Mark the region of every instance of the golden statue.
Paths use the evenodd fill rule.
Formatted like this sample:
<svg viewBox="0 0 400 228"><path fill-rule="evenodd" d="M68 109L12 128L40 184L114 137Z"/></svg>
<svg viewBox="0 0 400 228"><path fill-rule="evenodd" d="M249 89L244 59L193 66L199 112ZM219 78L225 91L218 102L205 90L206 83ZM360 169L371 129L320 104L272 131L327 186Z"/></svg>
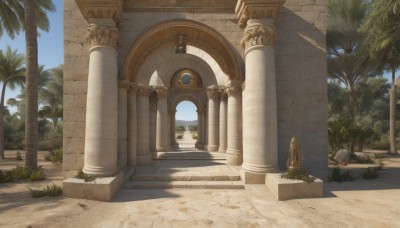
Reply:
<svg viewBox="0 0 400 228"><path fill-rule="evenodd" d="M299 153L299 149L298 142L296 137L293 137L290 143L289 154L290 152L290 162L289 171L296 171L301 170L302 166L301 163L301 159Z"/></svg>

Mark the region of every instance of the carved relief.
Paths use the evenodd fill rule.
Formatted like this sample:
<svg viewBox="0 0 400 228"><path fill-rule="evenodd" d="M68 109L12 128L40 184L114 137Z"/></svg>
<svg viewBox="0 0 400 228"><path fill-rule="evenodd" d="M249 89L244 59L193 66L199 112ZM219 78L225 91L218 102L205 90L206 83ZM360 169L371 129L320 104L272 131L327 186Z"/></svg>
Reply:
<svg viewBox="0 0 400 228"><path fill-rule="evenodd" d="M81 12L85 19L89 21L90 19L99 18L109 18L114 20L117 24L121 21L122 13L122 2L123 1L119 0L97 1L89 0L76 0L76 1Z"/></svg>
<svg viewBox="0 0 400 228"><path fill-rule="evenodd" d="M161 97L163 98L167 97L168 93L168 89L164 88L156 88L155 90L157 94L157 95L160 99Z"/></svg>
<svg viewBox="0 0 400 228"><path fill-rule="evenodd" d="M100 26L93 24L92 24L87 27L87 41L91 43L91 47L98 46L107 46L115 48L117 46L119 39L119 37L117 29L109 26Z"/></svg>
<svg viewBox="0 0 400 228"><path fill-rule="evenodd" d="M247 21L251 19L268 19L275 18L280 9L283 5L285 1L286 0L282 0L266 1L264 2L260 1L258 2L246 0L239 0L236 8L236 12L238 15L238 21L239 27L244 28L247 26Z"/></svg>
<svg viewBox="0 0 400 228"><path fill-rule="evenodd" d="M260 26L256 26L253 28L247 29L241 41L242 45L246 50L251 47L256 46L265 46L272 47L274 43L276 40L276 34L275 29L271 28L272 27Z"/></svg>

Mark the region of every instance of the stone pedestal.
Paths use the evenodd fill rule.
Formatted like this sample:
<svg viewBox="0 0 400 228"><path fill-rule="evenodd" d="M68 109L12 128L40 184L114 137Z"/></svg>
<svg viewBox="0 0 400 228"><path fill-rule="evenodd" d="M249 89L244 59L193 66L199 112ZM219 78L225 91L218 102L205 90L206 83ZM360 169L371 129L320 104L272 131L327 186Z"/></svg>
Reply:
<svg viewBox="0 0 400 228"><path fill-rule="evenodd" d="M207 150L211 152L214 152L218 151L219 145L219 120L218 122L219 116L218 99L219 93L218 95L218 90L214 89L208 89L207 91L208 103L208 141Z"/></svg>
<svg viewBox="0 0 400 228"><path fill-rule="evenodd" d="M246 183L263 183L265 178L265 173L278 172L278 149L277 126L277 108L274 51L272 47L275 34L274 28L272 26L272 21L264 20L249 20L243 40L246 51L246 78L245 89L243 99L243 112L250 114L243 117L243 137L244 143L243 148L244 152L243 159L244 159L242 168L244 173L248 173L244 177Z"/></svg>
<svg viewBox="0 0 400 228"><path fill-rule="evenodd" d="M242 146L242 105L241 94L242 90L240 82L236 83L230 83L227 87L226 92L228 96L228 134L227 140L228 148L226 152L227 154L227 165L241 165L243 161Z"/></svg>
<svg viewBox="0 0 400 228"><path fill-rule="evenodd" d="M164 152L168 151L168 124L169 118L168 118L167 95L167 89L163 88L158 88L157 90L156 88L157 96L157 120L156 127L156 151L159 152Z"/></svg>
<svg viewBox="0 0 400 228"><path fill-rule="evenodd" d="M226 95L225 91L220 91L220 105L219 124L219 152L222 153L226 153L227 145L227 93Z"/></svg>
<svg viewBox="0 0 400 228"><path fill-rule="evenodd" d="M150 152L150 146L149 127L149 90L146 88L137 88L137 107L141 111L137 113L137 128L141 130L139 130L137 136L137 165L141 166L150 164L152 160L152 156Z"/></svg>
<svg viewBox="0 0 400 228"><path fill-rule="evenodd" d="M88 40L91 42L88 82L87 99L85 143L84 166L82 171L93 176L109 176L114 174L118 171L117 162L118 113L115 111L118 110L118 83L117 53L115 49L118 39L118 32L115 23L113 19L103 19L96 24L92 22L87 30L88 32Z"/></svg>

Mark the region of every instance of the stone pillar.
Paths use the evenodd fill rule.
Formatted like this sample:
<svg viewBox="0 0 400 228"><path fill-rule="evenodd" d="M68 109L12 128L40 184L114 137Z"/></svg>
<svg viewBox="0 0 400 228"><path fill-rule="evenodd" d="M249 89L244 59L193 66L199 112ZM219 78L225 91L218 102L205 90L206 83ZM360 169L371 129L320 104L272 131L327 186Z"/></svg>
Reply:
<svg viewBox="0 0 400 228"><path fill-rule="evenodd" d="M245 49L246 66L245 71L246 75L245 88L243 95L243 129L243 152L242 179L248 184L265 183L265 174L279 171L278 166L278 145L277 122L277 103L276 90L275 59L273 45L276 39L276 32L274 26L274 19L280 9L285 1L281 0L260 2L256 3L248 0L239 0L237 4L236 11L238 14L239 26L245 29L242 44Z"/></svg>
<svg viewBox="0 0 400 228"><path fill-rule="evenodd" d="M169 117L167 103L167 96L168 90L165 88L158 88L156 89L157 97L157 120L156 127L157 125L156 132L156 151L159 152L164 152L168 151L168 140L169 142L168 133L168 125Z"/></svg>
<svg viewBox="0 0 400 228"><path fill-rule="evenodd" d="M118 32L115 21L112 19L105 18L98 21L92 20L87 30L88 34L87 38L91 45L90 54L88 82L85 137L84 172L93 176L110 176L114 174L118 171L117 163L118 107L118 71L116 46L118 41Z"/></svg>
<svg viewBox="0 0 400 228"><path fill-rule="evenodd" d="M156 158L157 156L156 147L156 143L157 123L157 97L156 93L151 92L149 96L149 146L150 154L151 152L153 158Z"/></svg>
<svg viewBox="0 0 400 228"><path fill-rule="evenodd" d="M129 82L128 82L122 81L124 82L120 82L120 84L118 92L118 167L120 170L124 169L127 165L127 153L128 147L127 142L128 126L128 122L127 118L128 114L128 110L127 91L129 87Z"/></svg>
<svg viewBox="0 0 400 228"><path fill-rule="evenodd" d="M227 93L226 95L225 91L220 91L220 102L219 125L219 152L222 153L226 153L227 145Z"/></svg>
<svg viewBox="0 0 400 228"><path fill-rule="evenodd" d="M137 88L137 108L138 106L137 115L137 128L138 130L137 134L138 138L137 139L137 162L138 166L150 164L152 160L152 156L150 150L149 124L149 90L146 88Z"/></svg>
<svg viewBox="0 0 400 228"><path fill-rule="evenodd" d="M228 132L227 141L228 147L226 152L227 154L227 165L241 165L243 161L242 148L242 98L241 93L242 91L240 83L231 83L227 87L226 92L228 96Z"/></svg>
<svg viewBox="0 0 400 228"><path fill-rule="evenodd" d="M208 144L207 148L209 152L214 152L218 151L219 145L219 102L218 100L219 94L217 89L208 89L207 91L208 103L209 108L208 109Z"/></svg>
<svg viewBox="0 0 400 228"><path fill-rule="evenodd" d="M195 147L199 149L200 149L204 148L204 144L203 129L203 123L204 125L203 116L205 111L203 109L199 109L197 110L198 120L197 132L198 138Z"/></svg>
<svg viewBox="0 0 400 228"><path fill-rule="evenodd" d="M132 85L129 90L128 97L128 166L136 167L137 163L137 146L138 148L137 141L137 110L136 93L136 89Z"/></svg>
<svg viewBox="0 0 400 228"><path fill-rule="evenodd" d="M170 134L171 148L173 148L177 147L178 144L176 140L175 133L175 128L176 128L175 124L175 120L176 110L171 109L172 110L169 110L170 115L171 113L171 118L170 122L171 120Z"/></svg>

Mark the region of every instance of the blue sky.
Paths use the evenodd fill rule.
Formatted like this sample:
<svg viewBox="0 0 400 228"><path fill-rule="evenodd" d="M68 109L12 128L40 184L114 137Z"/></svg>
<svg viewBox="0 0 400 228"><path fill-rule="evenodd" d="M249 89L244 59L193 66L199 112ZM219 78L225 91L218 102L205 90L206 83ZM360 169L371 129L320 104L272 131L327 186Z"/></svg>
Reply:
<svg viewBox="0 0 400 228"><path fill-rule="evenodd" d="M181 101L183 102L179 103L176 109L177 110L175 119L176 118L178 120L185 120L189 121L193 120L197 120L197 109L195 105L192 102L188 101Z"/></svg>
<svg viewBox="0 0 400 228"><path fill-rule="evenodd" d="M56 6L56 12L47 13L50 21L50 30L48 33L41 31L39 31L41 35L38 39L38 49L39 57L38 55L40 65L45 65L45 69L50 69L58 66L64 62L63 37L63 1L57 0L53 1ZM18 53L22 53L25 54L25 38L23 30L12 41L5 32L0 39L0 50L6 50L7 46L9 46L14 50L18 50ZM10 98L15 97L20 93L19 89L11 91L8 87L6 91L5 102ZM16 110L15 108L9 108L12 112Z"/></svg>

